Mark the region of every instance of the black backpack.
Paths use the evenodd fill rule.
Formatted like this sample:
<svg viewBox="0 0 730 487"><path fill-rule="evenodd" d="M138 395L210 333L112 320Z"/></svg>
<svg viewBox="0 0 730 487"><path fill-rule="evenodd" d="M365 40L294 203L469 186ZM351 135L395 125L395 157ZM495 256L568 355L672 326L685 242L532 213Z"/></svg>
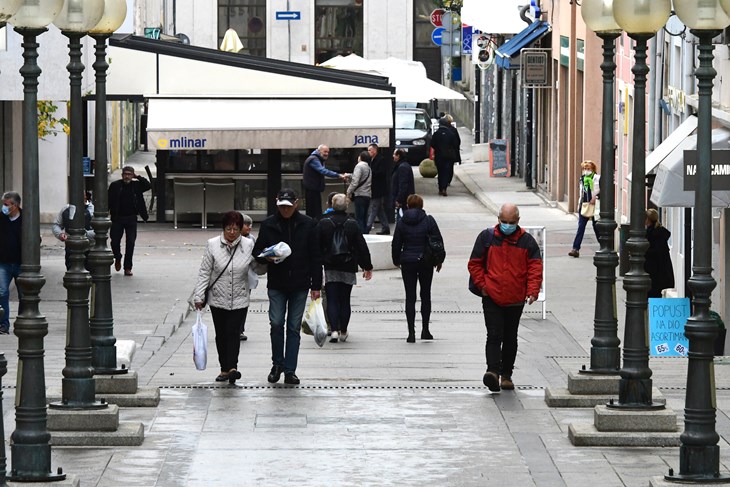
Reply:
<svg viewBox="0 0 730 487"><path fill-rule="evenodd" d="M444 244L442 237L434 232L433 228L436 224L432 216L428 214L428 224L427 243L424 249L423 258L426 263L431 266L437 266L441 264L445 261L446 254Z"/></svg>
<svg viewBox="0 0 730 487"><path fill-rule="evenodd" d="M324 263L333 266L341 266L352 262L354 258L348 236L345 231L345 225L347 221L337 224L330 217L330 220L334 226L334 229L329 248L324 254Z"/></svg>

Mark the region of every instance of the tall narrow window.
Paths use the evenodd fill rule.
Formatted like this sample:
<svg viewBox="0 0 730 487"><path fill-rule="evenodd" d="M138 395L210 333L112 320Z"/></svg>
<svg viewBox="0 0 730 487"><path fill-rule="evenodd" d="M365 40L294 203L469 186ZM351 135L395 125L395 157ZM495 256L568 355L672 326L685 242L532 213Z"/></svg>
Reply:
<svg viewBox="0 0 730 487"><path fill-rule="evenodd" d="M315 62L319 64L337 55L346 55L352 53L363 56L363 0L315 0Z"/></svg>
<svg viewBox="0 0 730 487"><path fill-rule="evenodd" d="M227 29L232 28L236 31L244 46L241 53L262 57L266 57L266 29L265 25L266 13L266 0L218 0L218 44L219 46Z"/></svg>

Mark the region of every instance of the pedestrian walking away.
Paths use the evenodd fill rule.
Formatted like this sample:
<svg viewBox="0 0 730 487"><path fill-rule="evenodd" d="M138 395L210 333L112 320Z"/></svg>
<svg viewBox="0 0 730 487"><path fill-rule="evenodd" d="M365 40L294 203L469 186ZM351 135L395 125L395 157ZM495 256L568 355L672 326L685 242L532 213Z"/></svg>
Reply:
<svg viewBox="0 0 730 487"><path fill-rule="evenodd" d="M674 288L675 282L672 262L668 242L671 235L670 231L663 226L659 220L659 215L656 209L651 208L646 211L646 218L645 222L646 230L646 238L649 242L649 246L645 254L645 262L644 266L645 270L649 275L651 280L651 287L648 292L648 298L660 298L663 289Z"/></svg>
<svg viewBox="0 0 730 487"><path fill-rule="evenodd" d="M578 229L569 255L573 257L578 258L587 223L591 220L597 241L599 238L598 230L596 226L596 204L598 200L600 191L600 176L597 172L597 166L592 160L586 160L581 163L582 173L579 188L580 197L577 210L578 214Z"/></svg>
<svg viewBox="0 0 730 487"><path fill-rule="evenodd" d="M9 305L10 285L14 279L19 298L23 296L18 284L17 278L20 274L22 247L21 237L22 221L21 196L16 192L8 191L2 195L2 214L0 214L0 306L4 312L0 322L0 335L10 333L10 309Z"/></svg>
<svg viewBox="0 0 730 487"><path fill-rule="evenodd" d="M441 263L434 265L427 257L430 236L434 236L443 242L439 228L434 218L426 213L423 209L423 198L417 194L411 194L407 199L407 208L400 222L396 225L392 242L392 259L394 264L400 268L405 291L405 309L408 332L406 342L415 343L415 307L417 291L417 285L420 285L421 312L422 326L421 339L429 340L433 338L429 326L431 310L431 287L435 268L438 273L441 269Z"/></svg>
<svg viewBox="0 0 730 487"><path fill-rule="evenodd" d="M388 190L388 164L384 156L380 154L377 144L370 144L368 147L368 152L371 158L370 166L372 170L371 197L365 234L370 232L377 217L381 226L381 231L376 233L379 235L390 235L390 226L386 207L389 207L387 198Z"/></svg>
<svg viewBox="0 0 730 487"><path fill-rule="evenodd" d="M402 149L395 149L393 156L394 165L391 178L392 198L392 205L396 213L396 227L407 207L407 200L408 196L415 193L415 186L413 174L413 169L407 161L405 153Z"/></svg>
<svg viewBox="0 0 730 487"><path fill-rule="evenodd" d="M267 380L271 383L279 382L282 372L285 376L284 383L295 385L301 383L296 374L300 341L301 323L309 290L312 299L319 298L322 285L322 266L316 229L315 220L298 212L299 200L294 190L286 188L279 191L276 202L277 213L263 220L254 249L254 257L259 263L267 265L267 291L269 302L269 314L272 355L272 368ZM264 249L284 241L290 248L292 253L283 261L272 257L259 257Z"/></svg>
<svg viewBox="0 0 730 487"><path fill-rule="evenodd" d="M250 291L248 283L248 271L252 261L254 242L250 239L242 237L241 232L244 222L243 217L238 211L229 211L223 215L221 234L208 240L202 260L194 293L194 305L197 310L202 310L207 304L210 308L216 334L215 339L221 371L215 381L228 381L232 385L242 376L237 366L240 348L239 332L241 323L245 320L250 300Z"/></svg>
<svg viewBox="0 0 730 487"><path fill-rule="evenodd" d="M325 163L329 156L330 150L327 145L322 144L314 151L310 155L304 162L303 167L303 178L302 182L305 194L306 215L312 218L317 218L322 212L322 194L325 189L325 177L338 178L346 182L349 176L345 173L341 174L326 168Z"/></svg>
<svg viewBox="0 0 730 487"><path fill-rule="evenodd" d="M369 249L356 221L347 215L348 200L345 194L336 194L332 200L333 211L321 219L317 224L317 238L320 243L320 250L324 267L325 281L325 292L327 296L327 314L331 330L330 342L346 341L349 336L349 323L351 315L351 295L353 286L358 282L356 276L359 266L363 271L363 277L367 282L372 276L372 265Z"/></svg>
<svg viewBox="0 0 730 487"><path fill-rule="evenodd" d="M62 242L66 242L68 235L66 231L72 226L72 222L75 216L76 209L75 205L67 204L60 210L53 223L52 228L52 232L57 239ZM85 194L84 227L86 236L89 241L89 246L93 245L95 233L91 225L94 211L94 206L91 200L91 193L86 190ZM69 258L70 254L68 247L65 247L65 263L67 271L70 267L70 262ZM85 252L84 268L90 271L88 263L89 248Z"/></svg>
<svg viewBox="0 0 730 487"><path fill-rule="evenodd" d="M456 162L460 162L460 139L454 128L450 123L448 118L445 116L439 119L439 128L433 135L431 141L431 146L434 150L434 159L438 172L437 178L439 195L443 196L447 196L447 189L453 178L453 167Z"/></svg>
<svg viewBox="0 0 730 487"><path fill-rule="evenodd" d="M371 196L372 171L370 167L371 157L367 151L364 151L359 154L357 163L353 171L349 186L347 190L347 196L354 203L355 209L355 218L361 233L366 233L368 210L370 206Z"/></svg>
<svg viewBox="0 0 730 487"><path fill-rule="evenodd" d="M148 222L148 214L143 194L151 188L149 181L141 175L136 175L133 167L125 166L122 170L122 179L112 182L109 187L108 196L110 215L112 224L110 234L111 247L115 260L114 265L116 271L120 271L123 265L125 276L132 276L133 260L134 249L137 235L137 226L138 216L142 218L144 222ZM121 237L125 235L125 254L121 254Z"/></svg>
<svg viewBox="0 0 730 487"><path fill-rule="evenodd" d="M470 288L477 294L481 294L487 336L485 349L487 368L482 381L492 392L515 389L512 379L518 344L518 327L525 303L532 304L538 297L542 282L542 261L539 246L533 237L519 226L519 207L506 202L500 209L497 226L482 231L477 237L468 262L468 269L471 279Z"/></svg>

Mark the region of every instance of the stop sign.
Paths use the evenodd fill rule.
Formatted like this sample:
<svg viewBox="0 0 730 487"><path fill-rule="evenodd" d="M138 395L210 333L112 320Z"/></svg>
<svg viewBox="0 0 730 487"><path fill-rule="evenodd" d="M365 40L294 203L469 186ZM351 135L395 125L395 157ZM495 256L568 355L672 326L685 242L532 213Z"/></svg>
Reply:
<svg viewBox="0 0 730 487"><path fill-rule="evenodd" d="M430 17L430 22L436 27L442 27L442 16L445 12L445 10L443 9L435 9L431 12Z"/></svg>

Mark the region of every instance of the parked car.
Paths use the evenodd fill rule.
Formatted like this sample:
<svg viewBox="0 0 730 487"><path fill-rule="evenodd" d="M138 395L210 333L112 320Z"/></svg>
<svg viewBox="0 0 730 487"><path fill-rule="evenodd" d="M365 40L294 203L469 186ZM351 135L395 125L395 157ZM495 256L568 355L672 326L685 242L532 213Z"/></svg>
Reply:
<svg viewBox="0 0 730 487"><path fill-rule="evenodd" d="M418 108L396 108L395 128L396 136L396 147L406 151L408 162L413 165L418 165L422 160L430 157L430 145L432 133L432 121L426 110Z"/></svg>

